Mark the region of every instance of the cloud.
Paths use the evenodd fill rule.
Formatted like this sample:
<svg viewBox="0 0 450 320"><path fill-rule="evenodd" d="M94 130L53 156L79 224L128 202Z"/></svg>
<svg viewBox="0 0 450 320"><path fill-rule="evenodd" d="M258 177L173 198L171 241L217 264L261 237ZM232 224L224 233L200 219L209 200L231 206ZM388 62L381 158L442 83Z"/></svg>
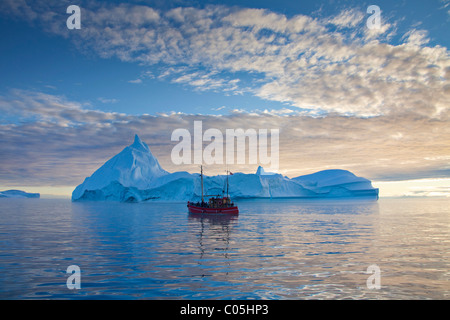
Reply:
<svg viewBox="0 0 450 320"><path fill-rule="evenodd" d="M8 95L4 96L0 96L0 107L4 115L10 115L14 116L20 121L30 121L48 124L52 123L61 126L75 126L88 123L95 123L99 124L106 123L117 120L119 118L121 119L127 115L116 113L109 113L85 108L88 106L77 102L68 101L65 97L52 95L40 92L16 89L12 89Z"/></svg>
<svg viewBox="0 0 450 320"><path fill-rule="evenodd" d="M425 186L423 187L410 187L407 193L405 193L405 196L426 197L434 196L435 197L449 197L450 199L450 186Z"/></svg>
<svg viewBox="0 0 450 320"><path fill-rule="evenodd" d="M187 85L193 88L197 91L208 91L223 92L225 93L230 92L234 94L240 94L243 90L239 88L238 83L241 79L228 79L221 74L217 72L207 72L200 70L192 70L189 74L185 68L181 73L177 73L173 72L170 74L172 83L175 83ZM164 75L167 79L170 75L166 73Z"/></svg>
<svg viewBox="0 0 450 320"><path fill-rule="evenodd" d="M447 49L439 46L428 47L428 33L424 30L411 29L404 34L401 43L395 45L388 42L396 31L396 22L385 19L385 14L380 28L371 30L366 27L364 19L367 15L355 9L343 9L337 15L329 17L318 17L299 15L291 17L265 9L255 9L210 5L203 8L179 7L164 11L141 5L91 2L83 5L83 28L69 34L64 28L58 28L55 21L49 18L41 18L42 10L46 8L48 17L54 2L27 8L33 12L25 15L29 20L45 22L47 31L63 35L75 43L81 51L94 52L103 58L115 57L123 61L138 63L150 69L155 78L189 86L198 91L213 91L234 94L250 93L265 100L281 102L309 111L313 114L337 112L344 115L371 116L401 113L412 109L429 117L439 117L442 110L447 110L449 101L448 82L450 59ZM17 14L16 6L9 1L9 11ZM139 78L129 82L136 83L143 80ZM249 76L253 81L242 81Z"/></svg>
<svg viewBox="0 0 450 320"><path fill-rule="evenodd" d="M409 31L404 35L403 35L402 39L405 39L405 42L411 45L417 46L421 46L427 44L429 41L428 36L428 32L425 30L419 30L413 29Z"/></svg>
<svg viewBox="0 0 450 320"><path fill-rule="evenodd" d="M107 160L131 143L135 132L148 144L167 171L196 170L192 165L177 166L171 162L170 153L176 142L171 142L171 133L178 128L185 128L193 132L193 123L197 120L203 120L203 129L216 128L223 132L227 129L280 129L280 172L291 177L331 168L347 169L358 175L380 181L449 177L450 173L449 151L450 121L447 113L446 120L431 119L412 113L392 117L382 116L363 118L338 115L316 116L306 115L292 109L255 111L251 112L237 110L223 115L197 115L171 112L159 115L130 115L90 110L84 105L59 96L14 89L10 94L0 97L0 110L4 116L18 117L19 121L0 124L0 178L3 184L16 185L19 180L21 185L77 185ZM255 172L257 165L235 165L235 171ZM221 168L212 166L211 172L220 172Z"/></svg>
<svg viewBox="0 0 450 320"><path fill-rule="evenodd" d="M346 10L341 11L341 13L336 16L330 18L328 22L329 23L333 24L340 28L354 28L363 22L364 17L365 19L365 14L362 12L356 9L350 9Z"/></svg>
<svg viewBox="0 0 450 320"><path fill-rule="evenodd" d="M450 1L448 0L441 0L439 1L443 4L441 8L439 9L443 9L446 10L448 15L450 15Z"/></svg>
<svg viewBox="0 0 450 320"><path fill-rule="evenodd" d="M197 170L189 166L175 166L170 159L170 150L176 144L170 141L171 132L177 128L192 129L194 120L202 120L205 128L217 128L223 131L228 128L280 129L280 170L290 177L331 168L342 168L374 180L397 180L448 177L450 173L449 151L450 121L450 84L450 60L447 47L429 45L427 30L411 29L403 34L399 43L391 43L392 36L397 30L395 21L384 21L380 30L371 31L366 28L362 12L345 8L335 16L325 17L298 15L291 17L265 9L251 9L225 6L183 7L162 10L140 5L93 1L82 3L82 29L70 33L65 26L67 1L5 1L0 3L1 12L14 18L25 20L51 33L67 38L82 52L139 64L146 71L129 83L138 83L147 77L191 87L198 91L214 91L229 94L249 93L266 100L286 103L286 108L279 110L242 110L239 105L227 115L196 115L173 112L157 115L131 115L98 111L92 106L69 100L63 96L16 89L0 97L0 109L2 116L0 123L0 178L4 184L51 185L77 185L103 163L130 143L135 133L140 134L168 171ZM236 171L253 172L257 168L249 166L237 166Z"/></svg>
<svg viewBox="0 0 450 320"><path fill-rule="evenodd" d="M138 84L142 83L142 79L139 78L134 80L129 80L128 83L137 84Z"/></svg>

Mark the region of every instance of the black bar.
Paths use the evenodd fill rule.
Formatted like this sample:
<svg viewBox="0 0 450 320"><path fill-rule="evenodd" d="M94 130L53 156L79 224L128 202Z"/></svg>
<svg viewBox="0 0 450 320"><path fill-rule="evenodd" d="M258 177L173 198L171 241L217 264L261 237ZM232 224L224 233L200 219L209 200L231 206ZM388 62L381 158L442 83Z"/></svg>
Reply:
<svg viewBox="0 0 450 320"><path fill-rule="evenodd" d="M22 314L27 315L30 311L36 316L40 314L47 315L50 310L52 314L59 314L63 317L68 316L81 315L104 319L108 314L116 317L124 315L125 319L138 317L146 319L229 319L233 318L252 319L308 319L329 317L336 318L346 318L365 319L371 317L392 317L399 316L403 319L408 316L417 316L427 310L433 310L433 315L448 310L448 301L443 300L437 301L419 301L363 300L345 300L341 301L331 300L184 300L35 300L14 300L12 301L1 301L4 313L13 310L15 318Z"/></svg>

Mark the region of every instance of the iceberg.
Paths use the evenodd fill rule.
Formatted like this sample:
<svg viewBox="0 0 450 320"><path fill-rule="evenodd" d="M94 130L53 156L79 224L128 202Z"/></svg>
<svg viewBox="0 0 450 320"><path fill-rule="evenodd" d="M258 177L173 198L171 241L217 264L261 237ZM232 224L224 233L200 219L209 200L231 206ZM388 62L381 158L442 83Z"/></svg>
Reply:
<svg viewBox="0 0 450 320"><path fill-rule="evenodd" d="M163 169L146 144L136 135L133 144L125 148L118 154L109 160L97 170L81 184L76 187L72 194L72 201L110 201L131 202L154 201L199 201L201 196L200 174L196 173L192 174L184 171L169 173ZM280 174L267 172L260 166L254 174L236 173L229 176L230 196L235 199L252 198L325 198L348 197L365 197L378 199L378 189L373 187L370 180L357 176L347 170L326 170L293 178L289 178ZM224 191L227 175L217 175L215 176L204 176L204 189L207 194L214 195L221 195Z"/></svg>
<svg viewBox="0 0 450 320"><path fill-rule="evenodd" d="M5 191L0 191L0 198L40 198L40 194L38 193L28 193L24 191L18 190L7 190Z"/></svg>
<svg viewBox="0 0 450 320"><path fill-rule="evenodd" d="M143 190L151 188L158 179L170 173L162 169L157 159L154 157L146 143L142 142L138 135L135 135L135 139L132 145L126 147L118 154L109 160L96 171L72 192L72 199L76 200L82 198L93 200L120 200L124 195L121 193L133 193L132 189Z"/></svg>

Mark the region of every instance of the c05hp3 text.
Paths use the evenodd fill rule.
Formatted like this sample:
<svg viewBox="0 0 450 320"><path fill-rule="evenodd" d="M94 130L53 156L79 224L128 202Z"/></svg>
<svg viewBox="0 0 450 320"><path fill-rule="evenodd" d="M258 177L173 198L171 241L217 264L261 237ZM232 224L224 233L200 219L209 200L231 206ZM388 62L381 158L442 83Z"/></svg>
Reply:
<svg viewBox="0 0 450 320"><path fill-rule="evenodd" d="M256 304L252 305L241 304L239 305L226 305L224 309L224 313L230 315L230 314L235 315L264 315L268 314L268 305L260 305Z"/></svg>

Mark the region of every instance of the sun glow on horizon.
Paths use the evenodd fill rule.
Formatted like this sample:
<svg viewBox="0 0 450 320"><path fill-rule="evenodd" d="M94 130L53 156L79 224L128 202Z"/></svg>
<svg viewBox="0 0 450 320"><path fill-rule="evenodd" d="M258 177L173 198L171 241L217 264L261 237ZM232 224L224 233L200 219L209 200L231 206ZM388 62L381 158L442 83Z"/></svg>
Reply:
<svg viewBox="0 0 450 320"><path fill-rule="evenodd" d="M436 179L423 179L399 181L373 181L372 184L374 187L379 188L380 197L450 197L450 178L438 178Z"/></svg>

